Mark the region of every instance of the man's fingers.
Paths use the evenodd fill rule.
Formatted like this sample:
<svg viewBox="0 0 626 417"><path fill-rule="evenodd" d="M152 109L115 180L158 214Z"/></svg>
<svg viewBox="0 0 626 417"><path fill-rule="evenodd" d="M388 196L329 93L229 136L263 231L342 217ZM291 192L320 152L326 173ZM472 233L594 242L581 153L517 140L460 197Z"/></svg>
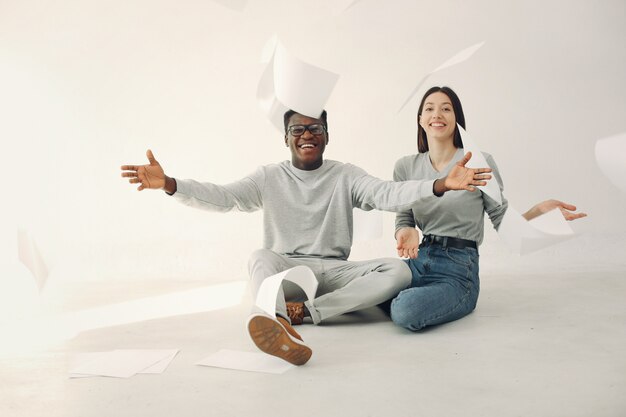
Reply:
<svg viewBox="0 0 626 417"><path fill-rule="evenodd" d="M122 165L121 168L121 170L126 171L136 171L138 168L138 166L132 165Z"/></svg>
<svg viewBox="0 0 626 417"><path fill-rule="evenodd" d="M146 155L151 165L157 164L157 162L151 150L149 148L146 153Z"/></svg>
<svg viewBox="0 0 626 417"><path fill-rule="evenodd" d="M130 172L122 172L121 175L123 177L137 177L138 173L136 171L132 171Z"/></svg>
<svg viewBox="0 0 626 417"><path fill-rule="evenodd" d="M472 154L471 152L467 152L464 156L457 164L457 165L465 167L465 166L470 160L472 156Z"/></svg>

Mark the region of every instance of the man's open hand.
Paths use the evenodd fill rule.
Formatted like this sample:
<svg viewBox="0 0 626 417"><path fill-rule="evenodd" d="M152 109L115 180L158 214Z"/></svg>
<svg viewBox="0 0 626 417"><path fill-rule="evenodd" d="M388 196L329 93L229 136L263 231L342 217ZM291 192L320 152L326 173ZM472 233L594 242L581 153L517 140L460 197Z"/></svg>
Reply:
<svg viewBox="0 0 626 417"><path fill-rule="evenodd" d="M446 190L458 190L475 191L477 186L483 186L487 184L485 180L491 179L491 175L487 173L493 172L491 168L467 168L466 165L472 157L472 153L468 152L464 157L464 158L457 162L448 175L444 179L444 186Z"/></svg>
<svg viewBox="0 0 626 417"><path fill-rule="evenodd" d="M154 157L151 150L147 150L146 154L149 164L147 165L125 165L121 166L122 173L121 176L129 179L129 183L134 184L139 184L138 191L148 188L149 189L163 189L165 186L166 177L164 171L158 161Z"/></svg>

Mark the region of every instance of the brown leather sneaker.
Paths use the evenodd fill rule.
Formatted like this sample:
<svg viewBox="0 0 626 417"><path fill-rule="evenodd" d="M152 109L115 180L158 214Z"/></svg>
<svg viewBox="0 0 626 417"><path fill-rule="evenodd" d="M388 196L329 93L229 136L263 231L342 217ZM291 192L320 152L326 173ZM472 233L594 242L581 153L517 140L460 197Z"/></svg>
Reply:
<svg viewBox="0 0 626 417"><path fill-rule="evenodd" d="M286 302L287 313L291 321L291 325L298 325L303 323L304 315L304 303L300 302Z"/></svg>
<svg viewBox="0 0 626 417"><path fill-rule="evenodd" d="M301 341L303 341L302 337L297 333L285 318L281 317L277 317L277 320L280 322L290 335L296 338Z"/></svg>
<svg viewBox="0 0 626 417"><path fill-rule="evenodd" d="M278 357L295 365L304 365L310 358L312 354L312 350L304 344L299 334L282 318L277 319L264 313L254 313L249 317L247 326L251 339L260 350L268 354Z"/></svg>

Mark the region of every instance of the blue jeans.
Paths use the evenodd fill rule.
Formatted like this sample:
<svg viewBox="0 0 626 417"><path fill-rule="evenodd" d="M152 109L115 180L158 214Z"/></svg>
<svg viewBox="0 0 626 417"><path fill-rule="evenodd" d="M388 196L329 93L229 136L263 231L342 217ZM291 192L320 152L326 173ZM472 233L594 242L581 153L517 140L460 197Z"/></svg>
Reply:
<svg viewBox="0 0 626 417"><path fill-rule="evenodd" d="M391 304L391 319L398 325L413 331L417 331L429 326L441 324L459 319L467 315L473 311L476 305L479 293L478 261L479 257L477 250L473 248L460 249L448 247L444 247L440 244L429 244L421 243L418 258L406 260L412 272L412 279L411 286L398 294Z"/></svg>

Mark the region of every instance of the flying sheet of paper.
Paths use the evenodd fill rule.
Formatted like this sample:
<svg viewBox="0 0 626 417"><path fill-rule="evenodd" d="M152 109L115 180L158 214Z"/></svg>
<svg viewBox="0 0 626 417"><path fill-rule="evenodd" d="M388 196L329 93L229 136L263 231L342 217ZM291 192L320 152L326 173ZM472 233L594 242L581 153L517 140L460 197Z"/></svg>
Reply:
<svg viewBox="0 0 626 417"><path fill-rule="evenodd" d="M536 218L528 221L517 211L509 205L498 230L499 236L512 251L522 255L534 252L544 248L569 239L575 236L573 231L563 216L559 209L555 209Z"/></svg>
<svg viewBox="0 0 626 417"><path fill-rule="evenodd" d="M333 16L338 16L343 13L345 12L356 4L360 2L362 0L333 0L332 5L332 12Z"/></svg>
<svg viewBox="0 0 626 417"><path fill-rule="evenodd" d="M301 287L309 299L314 301L318 284L317 280L310 268L300 265L269 277L264 280L258 291L255 304L261 309L271 316L276 318L276 303L277 295L283 280L291 281Z"/></svg>
<svg viewBox="0 0 626 417"><path fill-rule="evenodd" d="M626 177L626 132L620 134L598 140L595 147L596 161L601 170L608 179L616 186L626 193L626 183L623 178Z"/></svg>
<svg viewBox="0 0 626 417"><path fill-rule="evenodd" d="M444 69L463 62L470 58L475 52L483 46L485 42L483 41L466 48L459 52L432 71L424 76L418 83L409 96L402 105L398 111L398 113L403 110L403 109L419 90L428 77L434 73Z"/></svg>
<svg viewBox="0 0 626 417"><path fill-rule="evenodd" d="M485 168L490 167L480 149L476 143L466 131L458 124L456 124L461 134L464 152L472 152L472 157L466 165L469 168ZM487 185L476 187L485 193L499 204L502 204L500 185L494 174L491 179L487 180Z"/></svg>
<svg viewBox="0 0 626 417"><path fill-rule="evenodd" d="M195 363L198 365L246 371L270 373L275 374L281 374L296 366L276 357L259 352L246 352L223 349Z"/></svg>
<svg viewBox="0 0 626 417"><path fill-rule="evenodd" d="M17 236L18 244L18 259L29 269L33 276L40 291L44 286L48 277L48 269L34 240L26 231L20 229Z"/></svg>
<svg viewBox="0 0 626 417"><path fill-rule="evenodd" d="M317 119L321 114L328 99L338 79L339 75L306 63L292 56L280 42L276 41L272 57L260 79L257 91L257 97L259 104L275 127L283 133L284 129L283 114L290 109L302 114ZM263 55L268 55L266 50Z"/></svg>
<svg viewBox="0 0 626 417"><path fill-rule="evenodd" d="M382 238L383 224L383 216L381 211L376 210L366 211L358 209L353 209L353 241L364 241Z"/></svg>
<svg viewBox="0 0 626 417"><path fill-rule="evenodd" d="M248 0L213 0L213 1L233 10L239 11L243 11L246 6L248 2Z"/></svg>
<svg viewBox="0 0 626 417"><path fill-rule="evenodd" d="M123 378L127 378L139 373L162 373L173 359L178 352L178 349L121 349L111 351L86 353L78 355L71 366L69 371L70 377L102 376Z"/></svg>
<svg viewBox="0 0 626 417"><path fill-rule="evenodd" d="M260 63L265 64L269 64L273 59L276 48L279 42L278 37L275 33L267 40L262 50L260 61Z"/></svg>

